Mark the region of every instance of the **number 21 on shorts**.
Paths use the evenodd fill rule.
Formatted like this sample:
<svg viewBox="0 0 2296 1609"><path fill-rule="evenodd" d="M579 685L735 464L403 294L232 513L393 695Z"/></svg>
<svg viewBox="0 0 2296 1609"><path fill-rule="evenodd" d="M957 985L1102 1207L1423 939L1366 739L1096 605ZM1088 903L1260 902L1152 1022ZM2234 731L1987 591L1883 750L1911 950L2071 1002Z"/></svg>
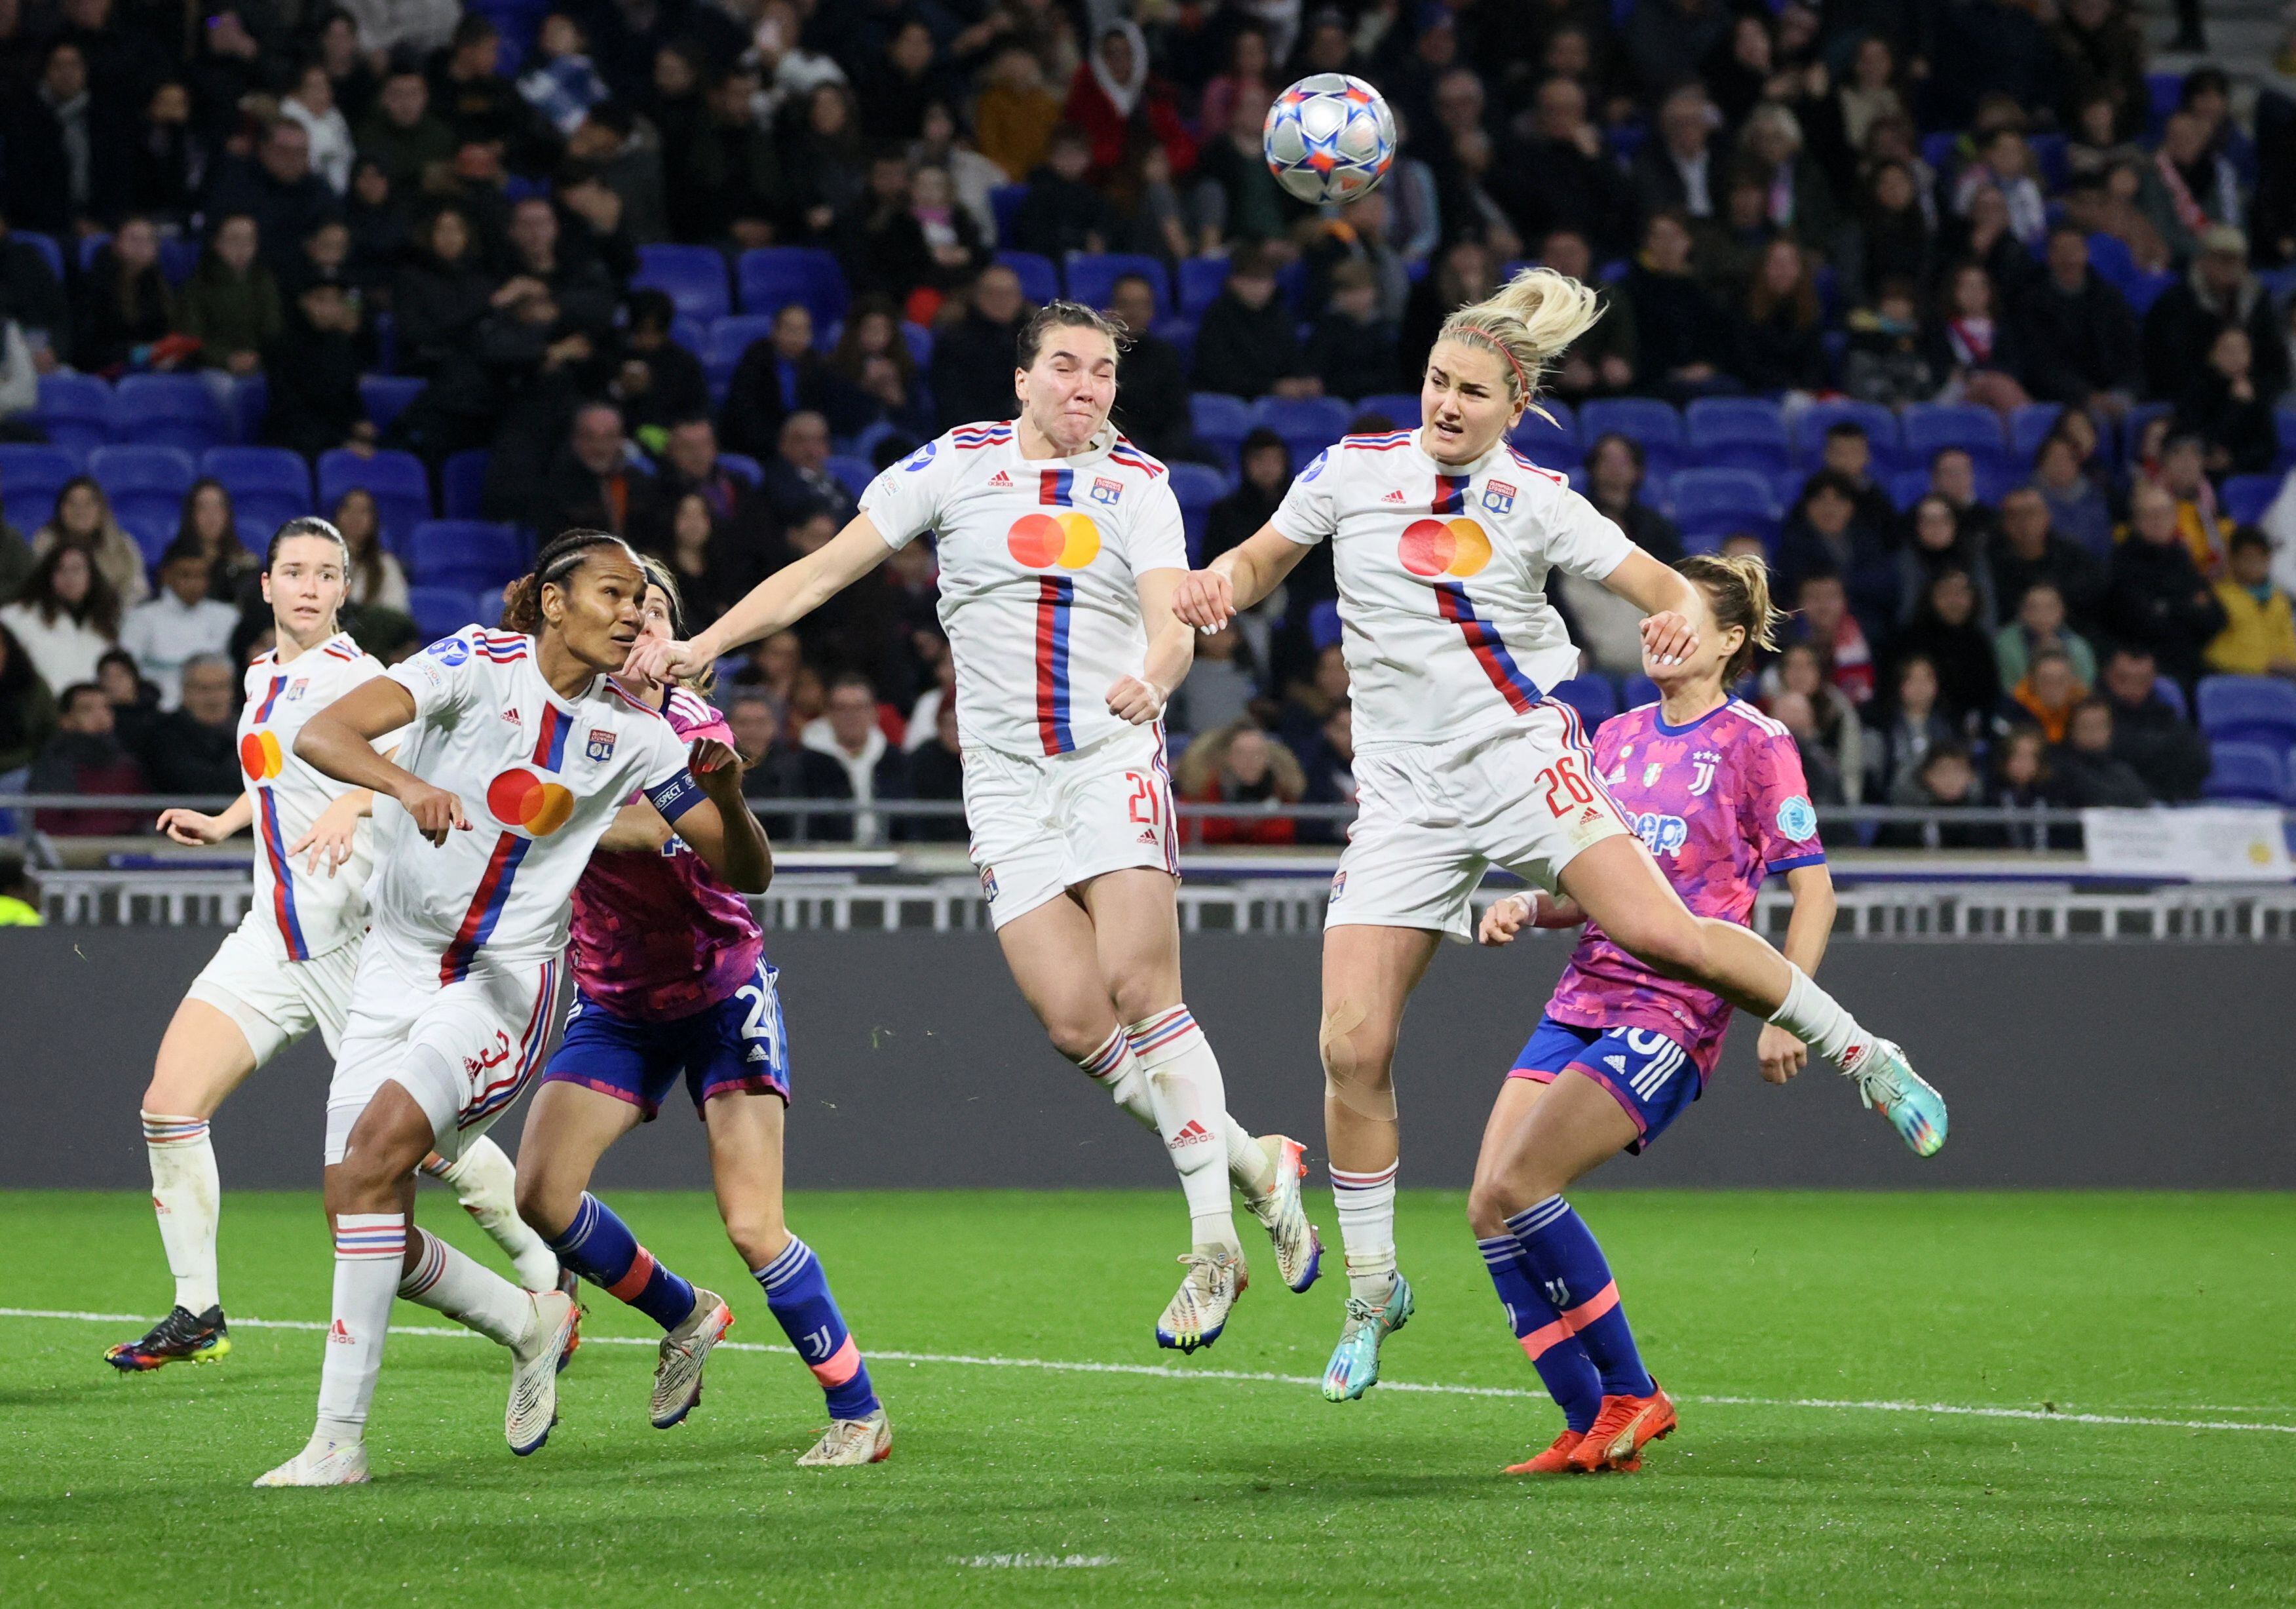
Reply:
<svg viewBox="0 0 2296 1609"><path fill-rule="evenodd" d="M1155 779L1144 773L1128 770L1125 775L1130 789L1128 809L1130 822L1152 827L1160 825L1161 797Z"/></svg>

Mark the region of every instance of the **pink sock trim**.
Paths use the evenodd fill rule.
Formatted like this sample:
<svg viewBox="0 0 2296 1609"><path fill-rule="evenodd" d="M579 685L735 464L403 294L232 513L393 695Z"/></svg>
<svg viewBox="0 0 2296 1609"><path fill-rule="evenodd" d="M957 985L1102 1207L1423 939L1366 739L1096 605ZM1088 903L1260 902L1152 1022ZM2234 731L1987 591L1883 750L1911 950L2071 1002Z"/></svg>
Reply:
<svg viewBox="0 0 2296 1609"><path fill-rule="evenodd" d="M809 1366L817 1381L825 1388L835 1388L849 1381L861 1367L861 1359L855 1342L849 1334L836 1351L823 1363Z"/></svg>
<svg viewBox="0 0 2296 1609"><path fill-rule="evenodd" d="M644 1291L656 1267L656 1260L644 1247L639 1246L629 1269L622 1278L607 1288L608 1294L625 1302L630 1302Z"/></svg>
<svg viewBox="0 0 2296 1609"><path fill-rule="evenodd" d="M1614 1279L1593 1298L1562 1314L1560 1322L1575 1333L1595 1322L1611 1311L1619 1303L1619 1295Z"/></svg>

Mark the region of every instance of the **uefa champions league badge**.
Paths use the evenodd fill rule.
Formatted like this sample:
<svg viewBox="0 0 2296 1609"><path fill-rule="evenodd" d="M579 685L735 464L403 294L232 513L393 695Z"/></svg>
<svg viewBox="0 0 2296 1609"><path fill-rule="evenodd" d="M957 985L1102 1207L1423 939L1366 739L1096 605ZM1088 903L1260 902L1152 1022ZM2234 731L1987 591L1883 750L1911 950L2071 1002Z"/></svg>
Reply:
<svg viewBox="0 0 2296 1609"><path fill-rule="evenodd" d="M460 637L450 636L431 644L425 653L449 668L460 666L467 661L470 652L468 646Z"/></svg>
<svg viewBox="0 0 2296 1609"><path fill-rule="evenodd" d="M1805 796L1797 795L1782 801L1776 815L1776 824L1780 831L1790 839L1798 841L1808 841L1817 833L1817 821L1813 806Z"/></svg>

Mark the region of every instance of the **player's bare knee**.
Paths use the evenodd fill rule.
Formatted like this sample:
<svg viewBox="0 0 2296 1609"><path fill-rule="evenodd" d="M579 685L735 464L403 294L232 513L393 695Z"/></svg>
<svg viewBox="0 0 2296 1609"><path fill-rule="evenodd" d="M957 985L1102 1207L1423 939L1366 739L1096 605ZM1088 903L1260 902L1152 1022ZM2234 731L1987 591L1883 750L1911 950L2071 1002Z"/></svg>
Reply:
<svg viewBox="0 0 2296 1609"><path fill-rule="evenodd" d="M1500 1179L1478 1174L1470 1190L1466 1211L1471 1228L1480 1240L1508 1233L1506 1219L1527 1203L1514 1199L1516 1193Z"/></svg>
<svg viewBox="0 0 2296 1609"><path fill-rule="evenodd" d="M730 1244L751 1270L767 1268L786 1248L791 1237L780 1214L759 1211L735 1211L724 1216L724 1226Z"/></svg>
<svg viewBox="0 0 2296 1609"><path fill-rule="evenodd" d="M570 1225L578 1209L580 1193L539 1168L518 1172L514 1194L516 1208L522 1221L546 1240L563 1232Z"/></svg>
<svg viewBox="0 0 2296 1609"><path fill-rule="evenodd" d="M1319 1028L1318 1047L1324 1073L1326 1099L1364 1119L1392 1123L1398 1112L1391 1084L1391 1063L1395 1039L1390 1029L1374 1022L1369 1014L1354 997L1343 996L1327 1005Z"/></svg>

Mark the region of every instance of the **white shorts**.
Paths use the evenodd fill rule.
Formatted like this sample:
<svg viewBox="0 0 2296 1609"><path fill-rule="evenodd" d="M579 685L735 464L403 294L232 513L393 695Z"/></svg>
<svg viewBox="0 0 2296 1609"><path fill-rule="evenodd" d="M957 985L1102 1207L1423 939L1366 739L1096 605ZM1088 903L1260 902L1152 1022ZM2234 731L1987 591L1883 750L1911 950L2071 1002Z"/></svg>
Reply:
<svg viewBox="0 0 2296 1609"><path fill-rule="evenodd" d="M331 1055L339 1051L361 945L354 940L305 962L291 961L285 954L269 912L250 909L187 989L186 997L202 1000L230 1017L244 1035L258 1068L316 1027Z"/></svg>
<svg viewBox="0 0 2296 1609"><path fill-rule="evenodd" d="M353 1124L384 1083L396 1081L413 1096L431 1123L434 1152L451 1162L512 1104L543 1067L549 1044L561 962L490 963L483 956L463 979L441 985L437 955L395 948L376 932L363 946L328 1099L324 1162L340 1163Z"/></svg>
<svg viewBox="0 0 2296 1609"><path fill-rule="evenodd" d="M1437 932L1462 942L1472 938L1471 897L1494 864L1553 892L1562 868L1587 846L1632 830L1601 782L1579 718L1569 707L1549 701L1532 710L1528 724L1481 738L1376 751L1355 758L1359 810L1334 878L1324 925L1398 926Z"/></svg>
<svg viewBox="0 0 2296 1609"><path fill-rule="evenodd" d="M1160 722L1135 727L1062 756L1023 757L976 747L964 751L964 798L971 833L971 852L996 926L1002 926L1096 875L1129 867L1149 867L1179 876L1171 784Z"/></svg>

